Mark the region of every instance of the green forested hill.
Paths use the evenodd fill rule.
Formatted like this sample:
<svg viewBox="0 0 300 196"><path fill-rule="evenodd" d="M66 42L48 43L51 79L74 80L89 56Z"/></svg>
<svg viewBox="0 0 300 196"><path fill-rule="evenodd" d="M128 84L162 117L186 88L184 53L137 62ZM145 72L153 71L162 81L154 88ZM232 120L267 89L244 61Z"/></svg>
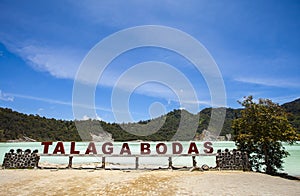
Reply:
<svg viewBox="0 0 300 196"><path fill-rule="evenodd" d="M233 134L231 130L231 124L233 119L237 118L240 114L241 109L238 109L226 108L226 114L224 123L223 128L221 131L220 135L224 136L225 134L229 134L229 133ZM208 128L208 126L211 114L211 108L204 108L199 114L200 117L198 131L196 132L200 133L204 130Z"/></svg>
<svg viewBox="0 0 300 196"><path fill-rule="evenodd" d="M16 112L6 108L0 108L0 140L2 141L18 139L24 136L29 137L38 141L47 140L52 140L54 141L59 140L63 141L74 140L81 140L77 132L74 122L70 121L66 121L53 119L48 119L44 117L41 117L37 115L28 115Z"/></svg>
<svg viewBox="0 0 300 196"><path fill-rule="evenodd" d="M0 108L0 141L15 140L21 138L24 136L40 141L82 141L77 131L74 121L50 119L36 115L28 115L16 112L6 108ZM188 125L189 119L187 119L193 115L184 110L175 110L160 118L166 117L165 123L155 134L143 137L130 134L123 130L119 124L115 123L107 123L103 121L90 120L86 121L79 121L82 125L83 128L91 138L90 133L97 135L96 127L98 122L102 125L103 130L111 134L112 138L116 141L145 140L154 141L171 139L176 132L178 128L182 112L186 112L187 116L186 122ZM300 132L300 99L282 105L289 114L289 119L293 126ZM226 108L226 116L223 128L220 135L224 135L229 133L233 134L231 128L231 124L232 120L240 115L241 109ZM199 125L197 131L197 135L201 134L203 130L207 129L209 123L211 112L211 108L205 108L199 114ZM149 123L150 120L146 121L141 121L133 124L141 124ZM129 123L124 125L130 125Z"/></svg>
<svg viewBox="0 0 300 196"><path fill-rule="evenodd" d="M288 103L283 104L282 106L289 114L288 118L292 125L297 129L298 133L300 133L300 98L296 100Z"/></svg>
<svg viewBox="0 0 300 196"><path fill-rule="evenodd" d="M6 108L0 108L0 141L15 140L21 138L24 136L40 141L80 141L81 139L77 131L74 121L69 121L50 119L36 115L28 115L16 112ZM181 116L181 112L185 112L187 111L175 110L166 115L166 120L163 126L153 135L143 137L139 137L128 133L121 128L119 124L115 123L107 123L103 121L90 120L84 121L76 121L81 123L81 128L87 132L97 135L96 126L100 123L104 131L110 133L115 141L145 140L157 141L160 140L170 140L178 128ZM144 124L150 121L141 121L137 124Z"/></svg>

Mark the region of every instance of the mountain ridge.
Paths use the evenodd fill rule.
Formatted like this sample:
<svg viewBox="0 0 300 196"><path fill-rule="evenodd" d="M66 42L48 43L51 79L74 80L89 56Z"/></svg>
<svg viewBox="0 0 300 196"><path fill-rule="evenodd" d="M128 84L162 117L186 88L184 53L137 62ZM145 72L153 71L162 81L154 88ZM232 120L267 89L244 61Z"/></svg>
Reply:
<svg viewBox="0 0 300 196"><path fill-rule="evenodd" d="M85 135L86 140L102 140L127 141L138 140L155 141L170 140L176 132L178 128L182 112L186 112L189 120L189 116L195 115L188 112L189 111L176 109L158 118L165 118L165 122L157 132L148 136L137 136L124 131L121 126L123 124L113 123L109 123L97 120L76 121L68 120L59 120L52 118L47 118L36 115L19 113L8 108L4 108L0 107L0 141L4 142L7 141L20 140L22 138L27 137L37 141L80 141L82 140L76 128L76 123L80 122ZM299 134L300 132L300 98L293 101L280 105L289 113L288 118L290 122L296 129ZM211 114L211 108L205 108L198 113L199 117L199 121L196 135L192 138L197 140L203 138L202 132L208 128L208 126ZM233 135L231 128L232 120L238 117L242 109L226 108L226 114L224 124L220 134L222 136L229 134ZM124 123L127 125L142 125L151 122L153 120L140 121L136 123ZM104 132L100 133L96 127L100 124Z"/></svg>

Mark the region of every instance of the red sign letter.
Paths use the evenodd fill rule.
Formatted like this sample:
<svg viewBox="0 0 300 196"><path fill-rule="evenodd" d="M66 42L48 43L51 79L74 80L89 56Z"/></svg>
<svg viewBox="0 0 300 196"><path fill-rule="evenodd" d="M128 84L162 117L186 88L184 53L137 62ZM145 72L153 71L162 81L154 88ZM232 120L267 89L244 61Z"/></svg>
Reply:
<svg viewBox="0 0 300 196"><path fill-rule="evenodd" d="M128 153L126 154L131 155L131 153L128 143L123 143L122 148L120 152L121 156L122 155L125 153Z"/></svg>
<svg viewBox="0 0 300 196"><path fill-rule="evenodd" d="M111 142L107 142L102 145L102 150L104 154L112 154L113 152L113 144ZM106 150L106 146L109 146L111 147L108 147Z"/></svg>
<svg viewBox="0 0 300 196"><path fill-rule="evenodd" d="M75 142L71 142L71 145L70 154L79 154L80 152L81 151L76 151L75 148Z"/></svg>
<svg viewBox="0 0 300 196"><path fill-rule="evenodd" d="M162 143L158 143L156 146L156 150L157 154L166 154L167 150L167 148L166 144ZM163 148L163 149L161 152L160 149L161 145Z"/></svg>
<svg viewBox="0 0 300 196"><path fill-rule="evenodd" d="M172 144L172 153L175 154L181 154L183 150L183 147L181 143L175 142L173 143ZM177 147L180 149L176 150L176 148Z"/></svg>
<svg viewBox="0 0 300 196"><path fill-rule="evenodd" d="M49 146L52 145L52 142L43 142L40 144L44 145L44 149L43 152L44 154L48 154Z"/></svg>
<svg viewBox="0 0 300 196"><path fill-rule="evenodd" d="M139 144L141 145L141 154L150 154L151 152L150 148L150 144L148 143L143 143Z"/></svg>
<svg viewBox="0 0 300 196"><path fill-rule="evenodd" d="M65 154L65 150L64 147L63 142L57 142L57 144L53 152L53 154L57 154L59 151L61 154Z"/></svg>
<svg viewBox="0 0 300 196"><path fill-rule="evenodd" d="M97 154L97 152L94 142L90 142L86 150L85 154L89 154L91 151L93 154Z"/></svg>
<svg viewBox="0 0 300 196"><path fill-rule="evenodd" d="M199 152L195 143L196 142L191 142L190 145L188 152L188 154L192 154L194 151L195 154L199 154Z"/></svg>
<svg viewBox="0 0 300 196"><path fill-rule="evenodd" d="M211 142L205 142L204 144L204 148L207 148L203 150L205 151L203 152L208 153L213 153L213 149L212 144Z"/></svg>

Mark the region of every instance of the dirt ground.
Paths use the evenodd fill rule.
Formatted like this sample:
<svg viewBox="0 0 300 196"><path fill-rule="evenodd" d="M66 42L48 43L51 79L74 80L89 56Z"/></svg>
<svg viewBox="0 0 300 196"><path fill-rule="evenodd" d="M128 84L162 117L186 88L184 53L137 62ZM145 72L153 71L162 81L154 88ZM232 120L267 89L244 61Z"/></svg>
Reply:
<svg viewBox="0 0 300 196"><path fill-rule="evenodd" d="M209 195L300 195L300 181L281 178L253 172L227 171L213 171L201 172L197 171L193 172L185 171L154 171L134 170L126 171L92 170L0 170L0 195L115 195Z"/></svg>

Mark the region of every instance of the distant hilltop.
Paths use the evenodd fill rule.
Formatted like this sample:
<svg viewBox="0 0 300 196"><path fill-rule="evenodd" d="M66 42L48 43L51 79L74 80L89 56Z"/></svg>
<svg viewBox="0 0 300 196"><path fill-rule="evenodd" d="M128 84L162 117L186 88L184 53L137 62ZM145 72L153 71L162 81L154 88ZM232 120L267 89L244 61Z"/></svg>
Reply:
<svg viewBox="0 0 300 196"><path fill-rule="evenodd" d="M38 115L29 115L17 112L7 108L0 108L0 141L5 142L43 141L82 141L75 126L75 121L61 120L45 118ZM182 112L184 112L191 116L194 115L185 110L174 110L161 117L167 118L163 126L155 134L147 136L139 136L133 135L123 130L119 124L115 123L108 123L103 121L93 120L79 121L85 130L90 140L99 141L131 141L135 140L152 141L166 141L172 138L178 128ZM238 109L226 108L226 115L224 125L219 138L221 140L227 140L233 137L234 134L231 129L231 124L233 119L239 116L242 109ZM281 106L289 113L289 120L300 134L300 98L291 102L286 103ZM206 135L211 113L211 108L206 108L198 113L199 117L199 122L196 134L194 138L196 140L200 140ZM100 134L95 127L100 123L103 130ZM152 120L148 120L146 121L140 121L132 124L146 124Z"/></svg>

